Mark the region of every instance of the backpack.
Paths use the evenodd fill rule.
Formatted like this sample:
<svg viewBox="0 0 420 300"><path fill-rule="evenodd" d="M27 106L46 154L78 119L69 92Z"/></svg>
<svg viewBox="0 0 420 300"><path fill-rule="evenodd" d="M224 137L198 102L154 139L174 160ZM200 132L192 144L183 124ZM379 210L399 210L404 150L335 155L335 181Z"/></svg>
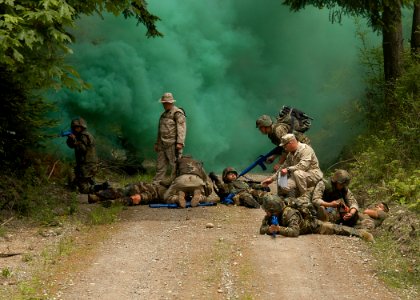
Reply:
<svg viewBox="0 0 420 300"><path fill-rule="evenodd" d="M283 106L278 115L277 119L277 123L285 123L290 125L289 133L293 133L293 131L297 131L303 133L310 129L311 123L312 118L302 111L288 106Z"/></svg>

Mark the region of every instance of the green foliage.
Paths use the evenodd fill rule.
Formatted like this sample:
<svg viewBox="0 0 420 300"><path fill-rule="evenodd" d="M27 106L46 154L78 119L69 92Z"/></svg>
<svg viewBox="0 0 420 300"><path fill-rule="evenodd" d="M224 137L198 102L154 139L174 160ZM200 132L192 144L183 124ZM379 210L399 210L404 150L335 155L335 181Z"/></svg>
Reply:
<svg viewBox="0 0 420 300"><path fill-rule="evenodd" d="M89 217L89 223L92 225L98 225L109 224L115 222L117 219L119 214L123 208L123 206L121 205L112 205L112 206L108 208L100 207L102 206L96 207L90 212Z"/></svg>
<svg viewBox="0 0 420 300"><path fill-rule="evenodd" d="M60 185L51 184L46 175L46 171L40 163L38 169L33 166L26 169L23 175L0 175L0 195L3 195L0 199L0 209L5 209L12 210L23 216L29 217L44 225L55 225L59 224L61 218L72 215L78 210L78 204L76 194L63 189Z"/></svg>
<svg viewBox="0 0 420 300"><path fill-rule="evenodd" d="M5 236L7 232L5 228L2 226L0 226L0 237L4 237Z"/></svg>
<svg viewBox="0 0 420 300"><path fill-rule="evenodd" d="M372 246L375 256L379 258L376 268L378 269L378 274L380 278L389 284L389 285L407 292L410 290L419 290L420 286L418 278L420 271L418 263L416 264L419 258L420 249L418 243L406 243L402 246L394 241L394 234L387 232L376 238L376 242ZM418 236L417 238L414 240L418 240Z"/></svg>
<svg viewBox="0 0 420 300"><path fill-rule="evenodd" d="M93 0L88 1L68 0L41 0L37 1L27 0L9 1L0 1L0 96L1 100L0 105L0 167L12 169L29 167L31 160L26 160L25 156L28 149L37 149L42 146L46 136L42 134L42 129L54 126L54 121L47 119L46 114L54 109L53 105L49 104L43 96L45 92L53 89L57 90L63 87L75 90L83 90L90 86L82 80L76 70L65 64L65 57L73 52L70 47L74 37L67 30L75 25L76 19L85 14L100 14L104 12L110 12L116 15L123 15L127 18L134 17L147 28L146 36L153 37L162 35L156 28L155 23L160 19L148 12L144 0L127 1Z"/></svg>
<svg viewBox="0 0 420 300"><path fill-rule="evenodd" d="M1 273L2 275L2 277L7 278L11 277L12 273L10 269L8 267L4 267L6 268L3 268Z"/></svg>
<svg viewBox="0 0 420 300"><path fill-rule="evenodd" d="M411 176L407 177L407 176L403 169L399 171L402 171L395 175L393 179L388 182L388 184L391 194L390 199L397 202L401 204L409 204L409 207L415 210L420 213L420 170L415 170Z"/></svg>

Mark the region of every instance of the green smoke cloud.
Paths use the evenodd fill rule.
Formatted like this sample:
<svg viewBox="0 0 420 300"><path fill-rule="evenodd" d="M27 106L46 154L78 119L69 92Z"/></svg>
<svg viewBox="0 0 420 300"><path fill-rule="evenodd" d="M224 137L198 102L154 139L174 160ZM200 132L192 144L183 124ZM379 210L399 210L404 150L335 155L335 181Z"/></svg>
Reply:
<svg viewBox="0 0 420 300"><path fill-rule="evenodd" d="M157 101L164 92L172 92L179 106L186 110L188 126L185 152L203 161L207 170L219 171L228 164L242 170L259 155L267 152L275 146L255 128L255 120L262 114L276 115L283 104L296 107L304 111L315 119L308 134L323 166L334 160L349 137L350 132L354 133L358 120L347 120L346 113L352 102L361 95L362 89L357 54L357 43L353 22L345 19L342 26L328 22L328 12L310 9L294 14L276 0L258 2L247 0L217 0L211 1L176 0L170 1L150 1L149 10L163 19L158 25L165 38L146 39L144 28L136 26L133 21L106 15L104 19L97 17L87 17L80 20L75 36L74 54L70 59L85 80L92 84L92 89L81 93L63 92L59 97L65 124L74 116L85 116L93 133L114 142L110 129L118 127L123 135L146 157L154 158L153 147L156 136L158 119L163 107Z"/></svg>

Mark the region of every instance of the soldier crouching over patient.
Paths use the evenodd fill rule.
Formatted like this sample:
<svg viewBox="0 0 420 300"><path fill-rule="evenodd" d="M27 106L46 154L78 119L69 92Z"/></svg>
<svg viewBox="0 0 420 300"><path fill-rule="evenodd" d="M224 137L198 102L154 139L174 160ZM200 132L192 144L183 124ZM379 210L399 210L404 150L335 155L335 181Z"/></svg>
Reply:
<svg viewBox="0 0 420 300"><path fill-rule="evenodd" d="M299 211L287 206L286 205L282 197L275 195L267 195L263 197L263 208L266 213L260 228L260 234L276 235L277 234L288 237L298 237L299 235L315 233L320 234L330 235L334 234L348 236L356 236L368 241L373 242L374 240L372 234L362 229L356 229L351 227L324 222L316 219L309 214L302 216ZM274 223L273 220L277 220Z"/></svg>

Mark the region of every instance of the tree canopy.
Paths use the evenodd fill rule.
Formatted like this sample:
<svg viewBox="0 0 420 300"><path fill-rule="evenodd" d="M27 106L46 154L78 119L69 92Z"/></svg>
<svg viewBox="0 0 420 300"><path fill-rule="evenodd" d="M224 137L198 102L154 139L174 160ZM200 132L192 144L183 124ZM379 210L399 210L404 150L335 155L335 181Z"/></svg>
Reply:
<svg viewBox="0 0 420 300"><path fill-rule="evenodd" d="M83 15L102 14L106 12L116 15L122 15L126 18L135 18L138 23L146 27L146 37L158 37L163 35L157 30L156 22L160 19L148 11L146 2L142 0L120 0L116 1L104 0L86 0L82 1L72 0L0 0L0 79L1 85L0 142L0 155L2 162L8 161L14 157L22 157L25 148L29 145L37 145L42 140L36 130L51 123L42 117L52 107L43 100L43 92L50 89L59 89L64 87L82 90L88 86L80 77L75 69L65 63L66 56L72 53L70 45L75 41L69 30L76 25L76 20Z"/></svg>

